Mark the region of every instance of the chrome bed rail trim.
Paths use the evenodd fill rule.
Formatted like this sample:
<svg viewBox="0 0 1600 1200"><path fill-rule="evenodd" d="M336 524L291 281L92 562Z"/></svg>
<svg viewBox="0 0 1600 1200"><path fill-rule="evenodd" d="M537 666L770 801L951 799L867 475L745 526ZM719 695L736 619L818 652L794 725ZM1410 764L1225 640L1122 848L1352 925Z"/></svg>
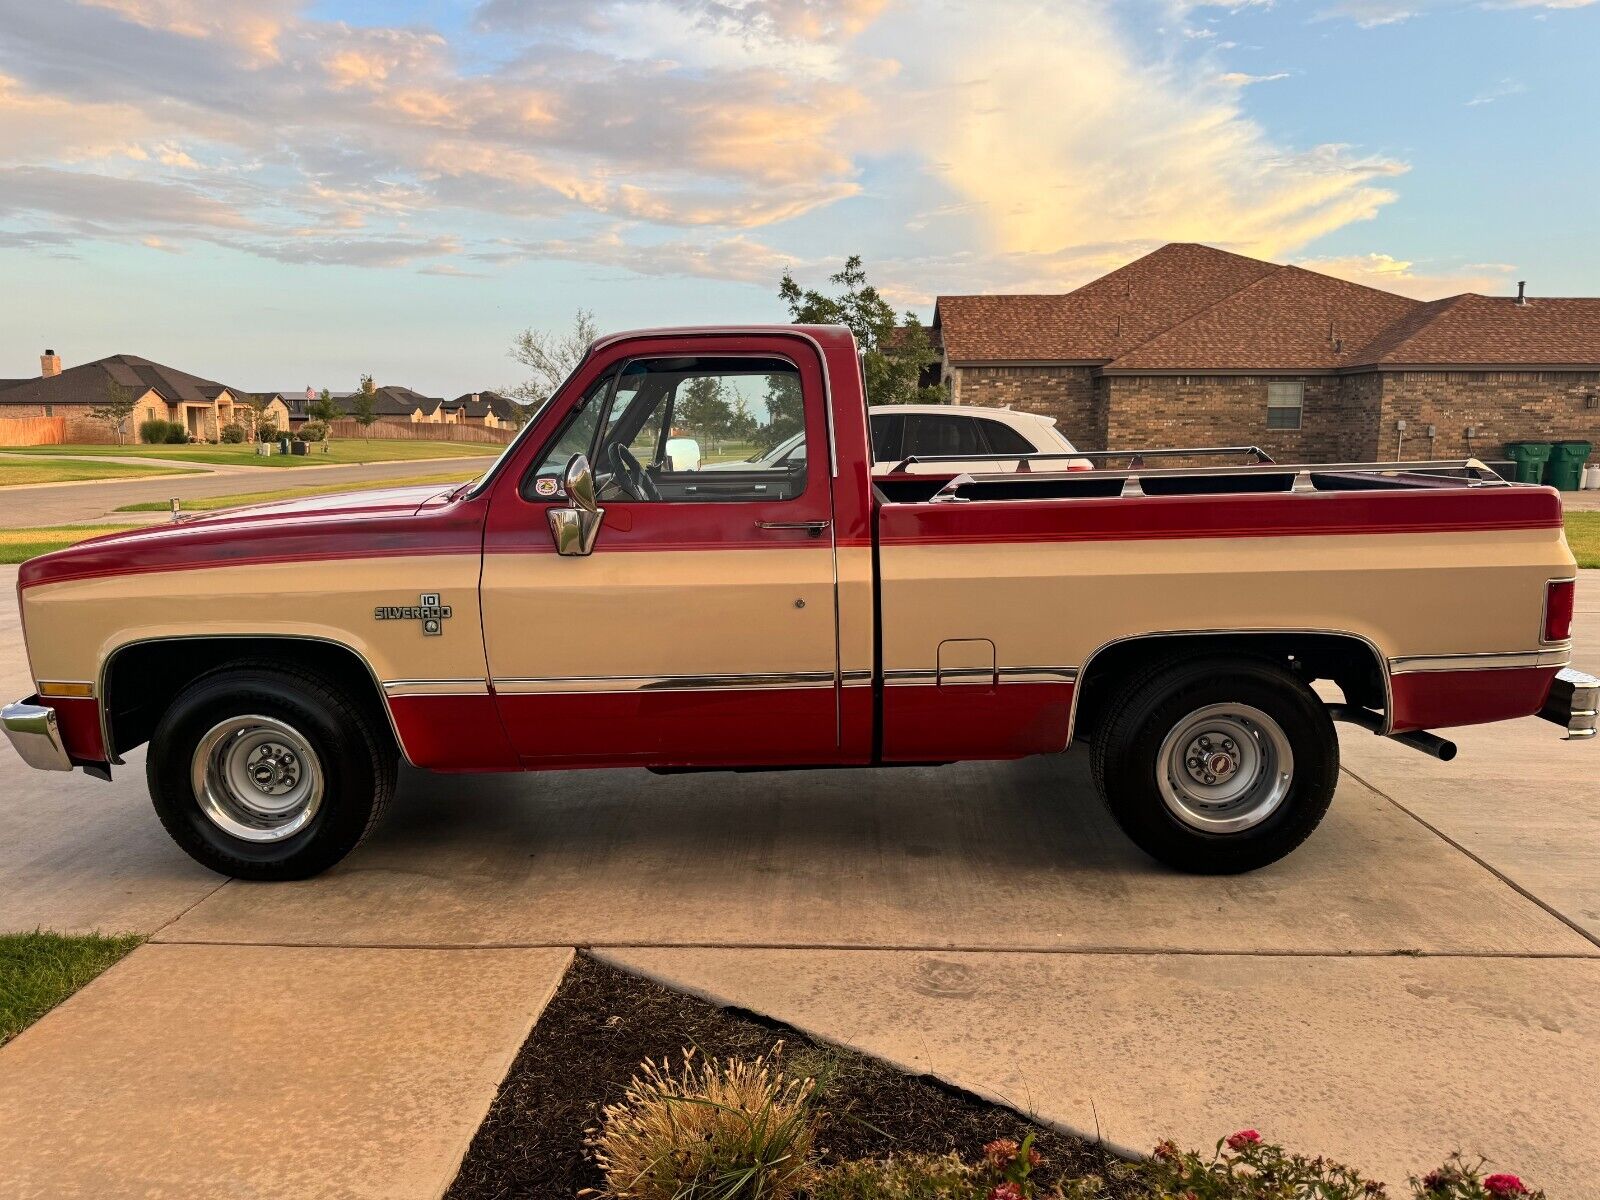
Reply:
<svg viewBox="0 0 1600 1200"><path fill-rule="evenodd" d="M390 697L421 696L436 695L440 696L487 695L489 691L487 680L481 677L466 678L410 679L384 681L382 685L385 694Z"/></svg>
<svg viewBox="0 0 1600 1200"><path fill-rule="evenodd" d="M1559 647L1533 651L1464 653L1391 657L1388 661L1391 674L1397 675L1444 671L1470 671L1558 667L1565 666L1571 659L1571 643Z"/></svg>

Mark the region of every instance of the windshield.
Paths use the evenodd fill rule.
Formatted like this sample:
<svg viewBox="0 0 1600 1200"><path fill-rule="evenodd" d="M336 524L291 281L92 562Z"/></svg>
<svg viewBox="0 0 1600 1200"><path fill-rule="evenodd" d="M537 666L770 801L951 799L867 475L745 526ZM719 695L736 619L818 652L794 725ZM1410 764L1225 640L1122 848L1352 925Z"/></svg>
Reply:
<svg viewBox="0 0 1600 1200"><path fill-rule="evenodd" d="M587 359L587 353L585 357L552 396L537 404L529 406L529 413L517 433L494 460L486 471L466 485L466 494L475 495L485 487L532 429L555 394L559 394Z"/></svg>

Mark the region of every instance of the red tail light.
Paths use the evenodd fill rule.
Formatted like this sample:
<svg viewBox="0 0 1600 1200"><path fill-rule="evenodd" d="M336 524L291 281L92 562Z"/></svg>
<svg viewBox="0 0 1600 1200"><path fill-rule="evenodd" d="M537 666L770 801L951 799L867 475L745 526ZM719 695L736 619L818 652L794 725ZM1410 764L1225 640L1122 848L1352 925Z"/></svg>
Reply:
<svg viewBox="0 0 1600 1200"><path fill-rule="evenodd" d="M1575 597L1575 580L1559 580L1548 582L1546 595L1543 637L1544 642L1562 642L1570 639Z"/></svg>

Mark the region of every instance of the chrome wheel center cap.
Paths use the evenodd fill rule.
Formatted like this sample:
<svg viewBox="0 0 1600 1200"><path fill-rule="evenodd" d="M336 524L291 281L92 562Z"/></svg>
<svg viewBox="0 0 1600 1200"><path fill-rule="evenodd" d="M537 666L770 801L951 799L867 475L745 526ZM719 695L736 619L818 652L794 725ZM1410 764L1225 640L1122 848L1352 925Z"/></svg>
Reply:
<svg viewBox="0 0 1600 1200"><path fill-rule="evenodd" d="M1237 766L1229 754L1218 752L1212 754L1207 761L1207 767L1211 774L1220 780L1225 779L1232 775Z"/></svg>
<svg viewBox="0 0 1600 1200"><path fill-rule="evenodd" d="M252 785L267 796L279 796L291 790L298 784L300 777L300 764L296 755L285 747L272 742L260 746L255 750L247 767L247 776Z"/></svg>

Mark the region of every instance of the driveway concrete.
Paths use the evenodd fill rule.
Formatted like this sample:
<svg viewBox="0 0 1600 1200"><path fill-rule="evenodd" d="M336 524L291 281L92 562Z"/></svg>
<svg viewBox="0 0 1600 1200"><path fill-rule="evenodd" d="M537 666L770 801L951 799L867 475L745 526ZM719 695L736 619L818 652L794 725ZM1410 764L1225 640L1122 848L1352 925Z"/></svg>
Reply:
<svg viewBox="0 0 1600 1200"><path fill-rule="evenodd" d="M567 967L570 951L315 951L294 949L144 946L0 1052L0 1175L6 1197L370 1197L437 1196L448 1186L513 1057Z"/></svg>
<svg viewBox="0 0 1600 1200"><path fill-rule="evenodd" d="M91 523L105 518L120 506L136 503L235 495L306 485L371 482L376 487L391 479L440 474L461 467L462 479L486 468L492 457L476 456L383 463L284 468L224 466L191 475L105 481L96 483L31 486L12 495L12 489L0 489L0 496L11 495L5 526L20 527ZM138 524L139 514L120 514L118 519L126 518ZM208 465L187 463L190 468Z"/></svg>

